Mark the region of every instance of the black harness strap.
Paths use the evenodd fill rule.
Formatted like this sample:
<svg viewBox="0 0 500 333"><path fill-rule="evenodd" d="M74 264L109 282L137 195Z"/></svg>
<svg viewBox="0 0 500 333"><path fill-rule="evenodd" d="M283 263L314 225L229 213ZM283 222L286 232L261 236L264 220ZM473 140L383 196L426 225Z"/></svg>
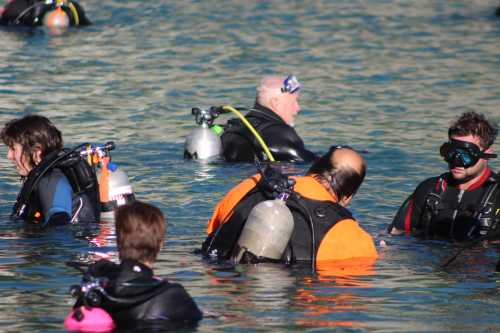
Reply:
<svg viewBox="0 0 500 333"><path fill-rule="evenodd" d="M487 180L492 184L489 184L478 205L473 215L474 219L477 221L478 227L484 230L480 233L483 234L487 233L489 229L494 229L496 226L493 209L494 205L494 200L498 194L498 183L499 181L497 177L491 177ZM425 208L423 212L423 221L425 228L425 236L429 238L430 227L432 219L438 215L439 209L443 209L442 196L444 192L445 173L439 177L435 187L427 194L425 201ZM474 232L475 228L472 228L467 235L470 236ZM459 209L459 205L454 208Z"/></svg>
<svg viewBox="0 0 500 333"><path fill-rule="evenodd" d="M36 212L25 212L26 208L33 197L34 192L36 191L42 178L51 170L57 167L61 168L71 185L73 193L77 195L87 190L92 189L98 191L96 175L94 171L90 165L80 157L79 149L87 144L82 144L70 150L64 150L57 152L53 152L46 157L36 166L32 169L24 182L22 187L16 199L11 216L12 218L23 217L29 218Z"/></svg>

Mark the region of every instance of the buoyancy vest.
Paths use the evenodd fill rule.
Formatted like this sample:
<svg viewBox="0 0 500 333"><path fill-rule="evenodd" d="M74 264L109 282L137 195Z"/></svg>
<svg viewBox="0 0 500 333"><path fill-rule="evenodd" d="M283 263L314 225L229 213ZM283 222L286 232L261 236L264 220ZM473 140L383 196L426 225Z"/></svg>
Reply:
<svg viewBox="0 0 500 333"><path fill-rule="evenodd" d="M425 206L422 211L421 222L423 236L428 237L436 236L447 237L458 240L471 239L482 237L500 236L497 228L500 217L498 210L499 180L497 175L493 173L488 169L480 180L466 191L479 191L474 197L466 201L463 199L465 191L448 186L449 173L445 173L438 177L436 182L428 191L424 201Z"/></svg>
<svg viewBox="0 0 500 333"><path fill-rule="evenodd" d="M289 161L293 162L308 161L313 161L317 156L312 152L306 149L302 140L298 135L293 127L289 125L273 111L257 103L255 105L245 117L260 135L272 153L275 159L279 161ZM252 162L257 158L263 161L267 161L268 157L255 136L240 119L230 119L225 126L221 139L223 147L223 153L226 161L233 162Z"/></svg>
<svg viewBox="0 0 500 333"><path fill-rule="evenodd" d="M312 257L312 251L317 252L325 235L341 220L353 218L349 211L337 203L335 198L316 180L312 177L293 177L296 181L294 192L286 202L291 211L294 219L294 230L288 248L283 257L291 257L291 261L309 261ZM230 258L252 208L259 203L265 200L274 199L262 184L262 180L258 180L253 189L248 182L240 184L248 190L247 194L242 195L241 191L234 191L243 198L237 202L231 212L222 213L220 217L224 218L220 223L209 235L203 244L202 251L205 255L215 256L219 259L226 260ZM231 200L227 196L225 200Z"/></svg>
<svg viewBox="0 0 500 333"><path fill-rule="evenodd" d="M54 152L48 155L36 166L32 169L25 180L14 205L11 218L20 218L29 222L38 222L43 220L44 218L37 193L39 184L43 177L56 168L61 170L67 178L71 186L74 196L83 195L85 194L91 202L95 218L99 218L100 214L98 185L96 175L94 170L85 160L81 158L78 151L64 149L58 152Z"/></svg>
<svg viewBox="0 0 500 333"><path fill-rule="evenodd" d="M137 261L125 258L119 265L103 259L89 266L83 277L83 285L76 289L77 301L74 307L77 308L83 305L99 306L111 315L116 324L123 327L133 324L138 321L172 321L184 324L197 322L202 319L203 315L192 298L179 283L171 283L165 279L156 278L152 269ZM101 288L97 287L97 283Z"/></svg>
<svg viewBox="0 0 500 333"><path fill-rule="evenodd" d="M14 0L5 7L5 11L0 18L0 24L10 25L38 26L43 24L44 15L48 12L57 8L57 3L55 0L50 2L39 0ZM64 1L61 6L61 8L67 15L72 26L86 25L90 24L89 18L88 20L83 9L76 1Z"/></svg>

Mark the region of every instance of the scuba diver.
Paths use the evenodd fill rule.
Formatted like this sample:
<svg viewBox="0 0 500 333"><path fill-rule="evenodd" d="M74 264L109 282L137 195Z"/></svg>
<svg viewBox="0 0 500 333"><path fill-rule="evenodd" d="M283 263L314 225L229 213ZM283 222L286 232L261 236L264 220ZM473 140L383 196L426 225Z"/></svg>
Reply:
<svg viewBox="0 0 500 333"><path fill-rule="evenodd" d="M98 221L100 216L100 210L98 184L94 170L80 155L79 151L63 149L63 142L61 133L47 117L36 115L27 115L7 122L0 133L1 138L8 149L7 158L12 161L23 182L23 184L13 208L12 217L34 223L42 228L49 226L80 222L91 222Z"/></svg>
<svg viewBox="0 0 500 333"><path fill-rule="evenodd" d="M333 146L327 153L315 161L304 177L287 177L275 171L269 166L261 173L245 180L229 191L217 205L207 227L207 237L202 246L202 252L206 257L224 260L233 259L237 262L279 262L289 264L297 262L310 262L314 271L317 264L346 259L359 258L377 259L377 253L372 237L362 229L346 208L350 202L364 179L366 167L363 157L349 147ZM275 214L268 210L262 210L265 206L277 208L281 213ZM292 225L286 230L282 230L284 225ZM286 209L283 209L283 201L286 201ZM270 251L274 246L279 249ZM281 233L289 236L281 237Z"/></svg>
<svg viewBox="0 0 500 333"><path fill-rule="evenodd" d="M165 239L165 221L162 212L156 207L139 201L135 201L119 207L115 212L116 241L120 260L120 265L103 259L93 264L84 272L83 282L81 286L73 286L70 291L77 300L72 311L65 320L65 327L70 330L85 330L100 324L110 327L109 321L102 321L103 311L107 312L117 327L128 328L148 322L161 327L165 326L172 327L195 325L202 319L203 315L192 298L180 284L171 283L166 280L155 277L152 268ZM100 322L93 322L95 309L100 309Z"/></svg>
<svg viewBox="0 0 500 333"><path fill-rule="evenodd" d="M482 115L475 112L465 112L450 127L448 131L448 141L443 144L440 149L440 154L448 164L449 171L437 177L430 178L420 183L412 194L405 200L388 228L388 232L392 234L400 234L413 235L426 238L436 238L463 241L498 239L500 235L498 226L500 218L500 211L499 176L488 167L488 160L497 156L493 151L492 147L498 131L493 124Z"/></svg>
<svg viewBox="0 0 500 333"><path fill-rule="evenodd" d="M302 140L293 128L294 120L300 109L298 99L301 86L295 76L281 77L268 76L262 79L257 89L255 105L245 116L248 121L260 135L269 148L277 161L304 162L309 162L317 158L316 154L306 149ZM235 118L229 120L224 127L224 131L221 137L224 157L227 162L253 162L256 156L259 160L269 161L269 156L264 151L254 135L240 119Z"/></svg>
<svg viewBox="0 0 500 333"><path fill-rule="evenodd" d="M83 26L91 24L90 20L88 19L82 6L75 0L10 0L4 7L0 8L0 25L13 26L23 26L34 27L42 25L52 29L64 29L70 26Z"/></svg>

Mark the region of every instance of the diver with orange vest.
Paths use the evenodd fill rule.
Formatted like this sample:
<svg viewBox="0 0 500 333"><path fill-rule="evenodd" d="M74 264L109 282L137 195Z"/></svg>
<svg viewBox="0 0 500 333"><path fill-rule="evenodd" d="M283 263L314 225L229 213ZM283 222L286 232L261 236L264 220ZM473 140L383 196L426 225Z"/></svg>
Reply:
<svg viewBox="0 0 500 333"><path fill-rule="evenodd" d="M27 26L32 27L44 25L50 28L59 28L63 29L69 26L83 26L91 24L90 20L88 19L82 6L77 1L73 0L10 0L4 7L0 7L0 25L13 26Z"/></svg>
<svg viewBox="0 0 500 333"><path fill-rule="evenodd" d="M297 262L311 262L313 268L321 262L358 258L376 259L377 253L372 237L362 229L346 208L364 179L366 167L363 158L351 148L335 146L317 160L303 177L286 177L269 167L259 174L245 180L229 191L217 205L207 227L208 236L202 246L202 253L209 258L225 260L232 259L238 262L279 262L290 264ZM283 201L291 214L291 228L285 226L290 225L286 212L277 214L272 213L274 208L284 212ZM255 212L265 207L269 210L264 213Z"/></svg>

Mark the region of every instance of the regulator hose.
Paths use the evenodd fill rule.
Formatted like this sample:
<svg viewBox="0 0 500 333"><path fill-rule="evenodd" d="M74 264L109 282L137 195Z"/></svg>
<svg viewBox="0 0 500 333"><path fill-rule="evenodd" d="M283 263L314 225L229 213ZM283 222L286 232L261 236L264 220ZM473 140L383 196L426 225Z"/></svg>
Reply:
<svg viewBox="0 0 500 333"><path fill-rule="evenodd" d="M251 132L255 137L260 144L264 151L267 156L271 162L275 162L276 161L274 157L266 144L260 135L245 117L241 112L237 110L233 107L228 105L224 105L222 109L233 113L240 119Z"/></svg>

